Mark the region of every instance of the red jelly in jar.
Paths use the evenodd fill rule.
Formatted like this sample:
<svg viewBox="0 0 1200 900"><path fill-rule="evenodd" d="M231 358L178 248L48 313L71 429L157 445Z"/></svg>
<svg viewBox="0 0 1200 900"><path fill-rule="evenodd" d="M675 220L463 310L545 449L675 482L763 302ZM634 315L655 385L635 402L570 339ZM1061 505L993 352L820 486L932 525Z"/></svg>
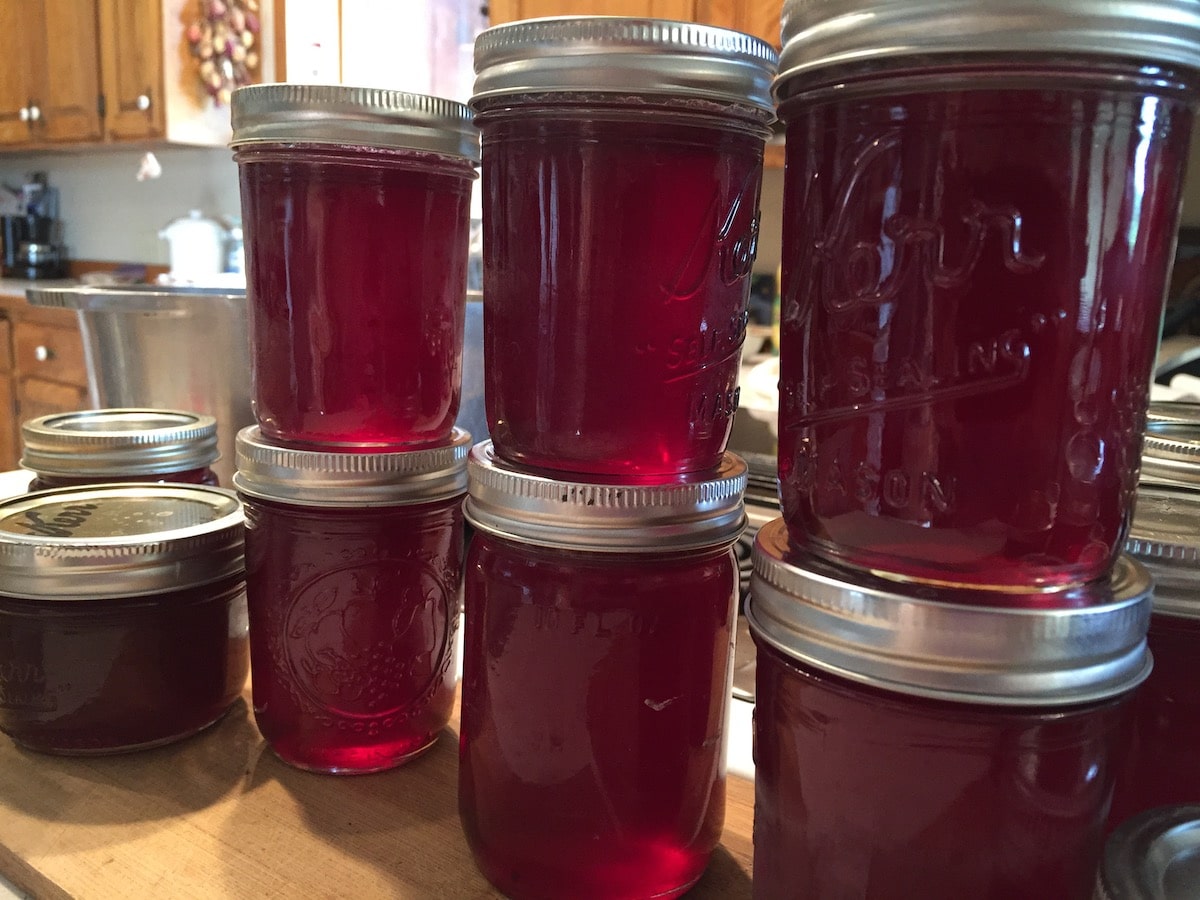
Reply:
<svg viewBox="0 0 1200 900"><path fill-rule="evenodd" d="M518 22L489 29L475 41L476 88L472 103L483 140L484 298L487 420L497 455L511 462L550 470L620 476L652 476L711 469L720 463L738 401L738 371L746 325L751 267L756 253L763 148L774 109L768 93L777 58L770 45L741 33L690 23L639 19L575 17Z"/></svg>
<svg viewBox="0 0 1200 900"><path fill-rule="evenodd" d="M30 490L114 482L163 482L217 485L218 478L210 467L218 458L217 423L213 416L184 411L134 408L111 408L50 414L23 422L21 430L23 453L20 465L35 472Z"/></svg>
<svg viewBox="0 0 1200 900"><path fill-rule="evenodd" d="M988 588L1081 582L1104 576L1121 549L1131 512L1149 387L1174 244L1200 65L1200 15L1193 0L1151 0L1147 4L1092 5L1065 0L951 0L918 6L872 0L788 0L777 99L787 130L782 277L779 461L783 514L798 545L838 563L902 580Z"/></svg>
<svg viewBox="0 0 1200 900"><path fill-rule="evenodd" d="M450 443L433 449L367 454L291 449L267 443L257 426L249 426L237 438L238 470L233 480L245 503L253 703L257 725L273 751L284 761L299 768L332 773L365 773L396 767L431 747L450 718L456 680L456 641L464 539L461 505L466 486L466 456L471 436L457 428Z"/></svg>
<svg viewBox="0 0 1200 900"><path fill-rule="evenodd" d="M164 485L110 485L42 491L0 502L0 729L28 749L61 754L107 754L161 745L194 734L220 718L242 693L248 667L247 623L243 560L243 515L235 495L214 487Z"/></svg>
<svg viewBox="0 0 1200 900"><path fill-rule="evenodd" d="M479 143L466 106L434 97L353 87L274 84L239 88L232 100L233 141L240 177L251 338L254 413L265 437L285 442L392 447L439 444L449 439L460 401L471 186Z"/></svg>
<svg viewBox="0 0 1200 900"><path fill-rule="evenodd" d="M1156 666L1134 699L1134 731L1128 755L1118 772L1110 822L1113 827L1135 814L1157 806L1200 801L1200 683L1196 675L1200 651L1200 493L1183 488L1143 483L1138 489L1137 508L1126 550L1144 564L1155 580L1154 605L1148 640ZM1200 467L1196 468L1195 483L1200 483Z"/></svg>
<svg viewBox="0 0 1200 900"><path fill-rule="evenodd" d="M707 479L653 486L556 480L515 471L496 459L489 443L472 450L466 515L476 529L469 551L464 584L466 615L460 746L459 804L461 820L476 863L490 882L511 899L677 897L700 877L722 831L725 796L724 744L732 677L731 658L739 576L732 545L744 526L745 463L730 454Z"/></svg>
<svg viewBox="0 0 1200 900"><path fill-rule="evenodd" d="M882 579L869 579L794 553L781 518L758 531L746 614L756 645L754 896L759 899L807 897L852 897L873 900L962 900L966 898L1020 898L1024 900L1090 900L1116 764L1128 734L1128 695L1151 669L1145 638L1150 611L1150 578L1136 562L1122 556L1111 578L1093 584L1093 603L1074 609L1015 609L912 597Z"/></svg>

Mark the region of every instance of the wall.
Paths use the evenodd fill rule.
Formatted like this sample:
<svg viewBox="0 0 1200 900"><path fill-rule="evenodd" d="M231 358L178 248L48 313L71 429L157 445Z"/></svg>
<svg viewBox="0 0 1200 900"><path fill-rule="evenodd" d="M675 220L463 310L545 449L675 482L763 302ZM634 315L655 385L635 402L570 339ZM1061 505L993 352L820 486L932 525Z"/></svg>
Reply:
<svg viewBox="0 0 1200 900"><path fill-rule="evenodd" d="M237 215L240 209L236 168L228 149L171 149L155 150L164 172L160 179L142 182L135 179L142 151L126 150L80 155L0 156L0 182L18 185L31 170L47 171L51 184L60 188L60 210L66 225L65 239L72 258L167 264L167 244L156 236L159 229L172 219L196 207L213 216ZM765 172L759 251L755 271L774 272L779 263L782 217L783 170L772 169ZM1184 224L1200 225L1200 127L1194 139L1184 200Z"/></svg>

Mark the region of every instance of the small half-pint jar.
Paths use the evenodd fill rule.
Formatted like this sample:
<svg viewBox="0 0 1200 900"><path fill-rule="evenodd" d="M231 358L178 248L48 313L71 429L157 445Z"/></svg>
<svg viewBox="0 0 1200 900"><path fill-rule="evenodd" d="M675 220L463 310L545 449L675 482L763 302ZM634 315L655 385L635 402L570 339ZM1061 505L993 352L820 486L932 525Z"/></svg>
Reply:
<svg viewBox="0 0 1200 900"><path fill-rule="evenodd" d="M1117 774L1110 824L1115 827L1128 818L1152 807L1200 801L1200 641L1200 492L1161 484L1144 483L1139 486L1136 509L1125 551L1144 564L1154 578L1154 598L1148 640L1156 664L1132 703L1134 724L1129 750Z"/></svg>
<svg viewBox="0 0 1200 900"><path fill-rule="evenodd" d="M773 89L786 130L780 355L779 456L782 510L797 545L834 563L902 581L994 589L1001 604L1004 591L1034 585L1082 584L1103 577L1121 552L1133 507L1145 420L1200 85L1200 5L1191 0L1099 4L1066 0L941 0L932 4L884 0L786 0L779 76Z"/></svg>
<svg viewBox="0 0 1200 900"><path fill-rule="evenodd" d="M505 465L485 441L471 451L466 516L476 529L468 553L464 587L466 615L460 732L459 813L476 864L489 881L509 898L641 898L678 896L700 877L719 838L724 818L725 750L739 569L732 547L744 526L745 463L729 454L707 478L654 486L548 478Z"/></svg>
<svg viewBox="0 0 1200 900"><path fill-rule="evenodd" d="M430 749L449 720L454 699L460 587L464 541L462 511L469 434L456 428L452 440L438 448L380 453L308 450L276 446L264 439L257 425L237 434L237 471L233 480L245 506L253 706L257 725L272 750L284 761L299 768L330 773L367 773L395 767Z"/></svg>
<svg viewBox="0 0 1200 900"><path fill-rule="evenodd" d="M478 155L478 138L465 105L426 95L334 85L268 84L238 88L232 99L233 148L240 179L250 321L254 414L266 438L284 442L396 449L449 441L460 403L470 196Z"/></svg>
<svg viewBox="0 0 1200 900"><path fill-rule="evenodd" d="M1110 578L1093 584L1094 602L1072 609L1017 609L914 598L883 579L867 579L793 552L781 518L758 531L752 583L746 614L756 645L754 896L759 900L804 897L854 897L866 900L960 900L967 897L1009 897L1024 900L1090 900L1116 768L1128 734L1128 698L1152 666L1145 639L1150 612L1151 579L1137 562L1121 556Z"/></svg>
<svg viewBox="0 0 1200 900"><path fill-rule="evenodd" d="M26 421L21 426L22 448L21 466L35 473L29 490L118 482L163 482L217 485L218 479L211 466L219 456L216 419L210 415L178 410L135 408L108 408L51 414Z"/></svg>
<svg viewBox="0 0 1200 900"><path fill-rule="evenodd" d="M59 754L109 754L161 745L196 733L223 716L243 691L248 665L242 510L233 492L205 486L156 484L152 485L106 485L40 491L0 502L0 729L28 749Z"/></svg>
<svg viewBox="0 0 1200 900"><path fill-rule="evenodd" d="M745 34L695 23L614 17L569 17L514 22L487 30L476 39L473 108L482 135L486 413L496 453L509 462L553 471L618 477L666 475L712 469L720 463L738 404L738 365L747 322L750 276L757 246L763 150L774 113L769 88L777 57L769 44Z"/></svg>

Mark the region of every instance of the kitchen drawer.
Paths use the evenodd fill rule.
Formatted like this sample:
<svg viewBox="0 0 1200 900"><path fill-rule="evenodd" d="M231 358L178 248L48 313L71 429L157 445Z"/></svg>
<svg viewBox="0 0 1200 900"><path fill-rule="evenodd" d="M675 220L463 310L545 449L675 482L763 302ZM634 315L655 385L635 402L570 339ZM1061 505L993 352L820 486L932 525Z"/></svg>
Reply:
<svg viewBox="0 0 1200 900"><path fill-rule="evenodd" d="M17 373L22 378L34 377L83 387L87 386L87 371L81 335L77 329L65 328L25 321L17 321L14 325L14 346Z"/></svg>
<svg viewBox="0 0 1200 900"><path fill-rule="evenodd" d="M85 386L53 382L37 378L21 378L17 388L17 408L19 419L18 425L33 418L56 413L91 408L88 399L88 392Z"/></svg>

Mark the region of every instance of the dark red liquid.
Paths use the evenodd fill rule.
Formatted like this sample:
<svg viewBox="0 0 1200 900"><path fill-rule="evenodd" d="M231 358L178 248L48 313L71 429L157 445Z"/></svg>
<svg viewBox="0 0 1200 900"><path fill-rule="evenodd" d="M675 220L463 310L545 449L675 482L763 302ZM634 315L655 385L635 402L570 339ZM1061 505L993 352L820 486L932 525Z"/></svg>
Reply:
<svg viewBox="0 0 1200 900"><path fill-rule="evenodd" d="M248 667L245 591L241 579L145 597L72 601L0 599L0 728L21 745L44 752L71 754L113 753L163 744L193 734L220 718L242 693Z"/></svg>
<svg viewBox="0 0 1200 900"><path fill-rule="evenodd" d="M1124 736L1127 705L1118 699L1084 707L1036 710L960 705L875 690L797 666L756 639L754 897L760 900L806 897L881 900L1090 900L1102 846L1103 828L1113 781L1113 754Z"/></svg>
<svg viewBox="0 0 1200 900"><path fill-rule="evenodd" d="M483 136L485 402L490 433L499 456L509 461L551 470L620 475L657 475L707 469L718 465L738 402L737 376L746 323L750 272L756 248L763 136L748 126L651 107L619 111L574 107L564 102L561 106L519 106L502 114L483 111L477 118Z"/></svg>
<svg viewBox="0 0 1200 900"><path fill-rule="evenodd" d="M780 108L788 124L782 295L779 461L784 515L797 542L837 562L904 578L985 586L1079 582L1100 576L1111 566L1127 532L1167 276L1171 264L1192 115L1177 91L1129 71L1123 88L1111 72L1036 66L1018 71L981 68L967 75L880 78L873 93L847 88L839 102L792 100Z"/></svg>
<svg viewBox="0 0 1200 900"><path fill-rule="evenodd" d="M570 553L513 545L477 531L469 552L465 582L466 622L460 744L459 814L477 864L489 881L511 899L676 897L700 877L721 834L725 802L724 734L730 690L730 658L737 579L736 563L728 549L670 558L633 559L594 553Z"/></svg>
<svg viewBox="0 0 1200 900"><path fill-rule="evenodd" d="M473 173L470 163L415 152L309 147L244 147L235 153L240 172L249 301L255 416L266 437L290 442L398 445L435 444L449 439L460 397L470 190Z"/></svg>
<svg viewBox="0 0 1200 900"><path fill-rule="evenodd" d="M69 477L50 474L37 475L31 480L29 491L65 487L86 486L107 483L177 483L219 486L218 476L208 466L179 472L135 474L124 474L115 472L104 475L94 475L82 477Z"/></svg>
<svg viewBox="0 0 1200 900"><path fill-rule="evenodd" d="M301 768L332 772L368 772L395 767L430 747L448 722L453 704L463 538L461 498L404 507L335 509L297 507L246 499L247 590L249 603L253 699L256 723L273 751L285 761Z"/></svg>
<svg viewBox="0 0 1200 900"><path fill-rule="evenodd" d="M1160 806L1199 803L1200 797L1200 681L1196 667L1200 659L1200 620L1157 613L1152 616L1148 640L1155 664L1150 676L1138 689L1133 704L1134 727L1127 757L1117 774L1110 826L1114 827L1141 811Z"/></svg>

